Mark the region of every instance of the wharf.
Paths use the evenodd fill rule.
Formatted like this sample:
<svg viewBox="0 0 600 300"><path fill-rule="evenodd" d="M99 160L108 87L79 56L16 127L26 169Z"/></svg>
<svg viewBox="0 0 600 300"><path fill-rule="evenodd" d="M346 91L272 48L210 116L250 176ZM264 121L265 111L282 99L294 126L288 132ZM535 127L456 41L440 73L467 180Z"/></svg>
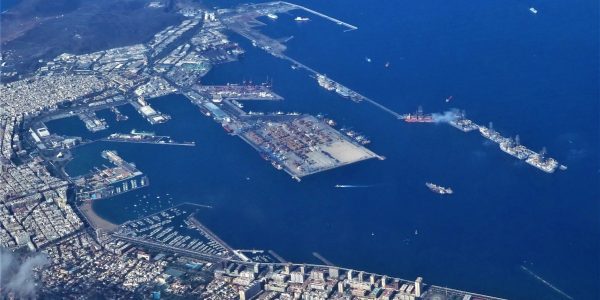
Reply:
<svg viewBox="0 0 600 300"><path fill-rule="evenodd" d="M115 167L108 167L104 166L103 169L95 168L95 171L87 175L72 179L76 187L75 189L78 200L86 201L107 198L144 187L149 184L148 178L132 164L123 160L115 151L102 151L102 157L110 161Z"/></svg>
<svg viewBox="0 0 600 300"><path fill-rule="evenodd" d="M131 104L141 116L145 118L149 123L153 125L167 122L171 117L158 111L153 108L145 101L143 97L138 97L137 101L130 101Z"/></svg>
<svg viewBox="0 0 600 300"><path fill-rule="evenodd" d="M172 140L170 136L141 135L139 134L125 134L115 133L105 138L100 139L100 141L109 142L131 143L148 144L166 145L179 146L195 146L195 142L177 142Z"/></svg>
<svg viewBox="0 0 600 300"><path fill-rule="evenodd" d="M100 118L96 115L94 111L84 110L79 113L78 116L84 123L87 129L92 132L96 132L104 130L108 128L108 126L105 120Z"/></svg>
<svg viewBox="0 0 600 300"><path fill-rule="evenodd" d="M225 25L231 30L250 40L253 44L274 56L290 62L295 68L304 69L315 78L321 74L314 69L284 54L287 47L281 42L275 39L269 37L254 28L265 24L255 19L261 16L265 16L270 13L287 12L293 9L302 9L325 18L336 23L347 27L351 30L357 29L357 27L302 6L286 2L280 1L251 5L245 5L238 8L235 13L227 12L223 13L223 20ZM361 94L348 88L343 85L332 80L344 93L337 92L341 95L344 94L354 95L350 98L357 102L364 101L389 114L398 119L402 119L402 115L368 97Z"/></svg>

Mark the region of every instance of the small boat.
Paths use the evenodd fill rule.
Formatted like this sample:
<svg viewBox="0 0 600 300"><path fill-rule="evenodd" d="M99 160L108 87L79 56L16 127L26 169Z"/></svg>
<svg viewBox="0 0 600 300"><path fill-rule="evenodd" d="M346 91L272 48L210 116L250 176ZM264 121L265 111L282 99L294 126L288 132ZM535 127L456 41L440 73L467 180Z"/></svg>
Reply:
<svg viewBox="0 0 600 300"><path fill-rule="evenodd" d="M529 8L529 9L531 13L536 14L538 13L538 10L536 8L532 7Z"/></svg>
<svg viewBox="0 0 600 300"><path fill-rule="evenodd" d="M299 16L294 19L294 20L298 22L301 22L307 21L311 20L307 17L301 17Z"/></svg>
<svg viewBox="0 0 600 300"><path fill-rule="evenodd" d="M390 62L388 62L390 61L386 62L384 66L387 68L390 66Z"/></svg>
<svg viewBox="0 0 600 300"><path fill-rule="evenodd" d="M453 96L450 96L446 98L445 101L446 103L450 102L453 98Z"/></svg>
<svg viewBox="0 0 600 300"><path fill-rule="evenodd" d="M372 62L371 58L367 57L365 57L366 62L371 63Z"/></svg>
<svg viewBox="0 0 600 300"><path fill-rule="evenodd" d="M450 188L443 187L429 182L426 182L426 185L432 192L443 195L448 194L452 194L453 192L454 191Z"/></svg>

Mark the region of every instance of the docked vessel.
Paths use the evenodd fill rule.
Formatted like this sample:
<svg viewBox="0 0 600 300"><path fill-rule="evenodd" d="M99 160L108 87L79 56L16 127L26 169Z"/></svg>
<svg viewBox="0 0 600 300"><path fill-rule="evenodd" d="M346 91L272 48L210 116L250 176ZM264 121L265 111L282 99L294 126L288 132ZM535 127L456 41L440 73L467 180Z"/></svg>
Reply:
<svg viewBox="0 0 600 300"><path fill-rule="evenodd" d="M266 15L268 16L266 17L270 17L269 18L274 20L278 19L278 16L275 14L270 13Z"/></svg>
<svg viewBox="0 0 600 300"><path fill-rule="evenodd" d="M147 136L155 136L155 134L154 132L138 131L136 129L132 129L130 133L132 134L130 135Z"/></svg>
<svg viewBox="0 0 600 300"><path fill-rule="evenodd" d="M468 119L464 119L458 118L459 119L452 120L448 123L452 126L464 132L468 132L479 129L479 126Z"/></svg>
<svg viewBox="0 0 600 300"><path fill-rule="evenodd" d="M450 188L443 187L432 183L430 182L426 182L426 186L433 192L439 194L445 195L446 194L452 194L453 192L454 191Z"/></svg>
<svg viewBox="0 0 600 300"><path fill-rule="evenodd" d="M559 166L559 162L552 158L546 158L545 155L545 150L543 150L539 153L536 153L528 157L526 160L527 163L547 173L553 173Z"/></svg>
<svg viewBox="0 0 600 300"><path fill-rule="evenodd" d="M321 74L317 74L316 78L319 85L327 90L332 91L336 89L335 83L325 75Z"/></svg>
<svg viewBox="0 0 600 300"><path fill-rule="evenodd" d="M403 117L404 122L415 123L429 123L434 122L433 118L431 115L427 115L423 113L422 107L419 106L418 110L413 114L408 114Z"/></svg>
<svg viewBox="0 0 600 300"><path fill-rule="evenodd" d="M139 132L134 129L130 134L122 133L114 133L103 139L103 141L114 142L142 143L149 144L160 144L171 145L190 146L194 146L196 142L177 142L172 139L168 136L158 136L151 132Z"/></svg>
<svg viewBox="0 0 600 300"><path fill-rule="evenodd" d="M514 140L510 138L504 141L499 143L499 146L502 151L521 160L527 159L527 158L532 155L536 153L531 150L520 144L519 136L517 135Z"/></svg>
<svg viewBox="0 0 600 300"><path fill-rule="evenodd" d="M489 127L481 126L479 126L479 130L482 136L494 142L499 143L506 142L508 139L504 137L499 133L493 129L492 123L490 123Z"/></svg>

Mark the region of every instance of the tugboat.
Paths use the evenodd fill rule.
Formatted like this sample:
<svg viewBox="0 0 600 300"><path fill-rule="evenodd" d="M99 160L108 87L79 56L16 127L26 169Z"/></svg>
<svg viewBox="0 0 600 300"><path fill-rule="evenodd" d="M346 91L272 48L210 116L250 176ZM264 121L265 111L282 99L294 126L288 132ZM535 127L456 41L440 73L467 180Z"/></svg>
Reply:
<svg viewBox="0 0 600 300"><path fill-rule="evenodd" d="M432 192L443 195L449 194L453 194L453 190L450 188L443 187L429 182L426 182L426 185Z"/></svg>

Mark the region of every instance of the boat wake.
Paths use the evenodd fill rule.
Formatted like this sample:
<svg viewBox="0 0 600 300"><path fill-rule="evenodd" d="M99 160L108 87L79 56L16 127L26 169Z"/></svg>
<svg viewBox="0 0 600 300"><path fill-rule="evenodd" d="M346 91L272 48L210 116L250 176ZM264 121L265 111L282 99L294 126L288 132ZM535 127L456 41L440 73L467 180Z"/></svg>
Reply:
<svg viewBox="0 0 600 300"><path fill-rule="evenodd" d="M376 186L374 184L368 185L346 185L338 184L334 186L336 187L334 188L368 188Z"/></svg>
<svg viewBox="0 0 600 300"><path fill-rule="evenodd" d="M565 297L569 299L573 300L573 297L572 297L561 290L544 279L526 267L522 265L521 264L521 269L537 280L541 282L556 292Z"/></svg>

